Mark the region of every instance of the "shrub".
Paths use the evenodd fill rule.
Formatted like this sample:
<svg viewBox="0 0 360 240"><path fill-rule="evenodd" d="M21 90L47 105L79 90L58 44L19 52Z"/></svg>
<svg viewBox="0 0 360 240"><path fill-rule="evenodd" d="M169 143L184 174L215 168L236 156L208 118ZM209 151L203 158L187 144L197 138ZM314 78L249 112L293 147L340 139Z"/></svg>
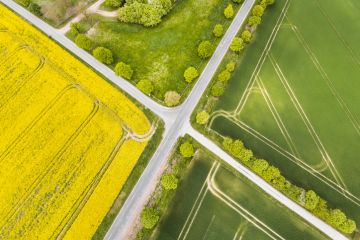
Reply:
<svg viewBox="0 0 360 240"><path fill-rule="evenodd" d="M152 208L146 208L142 211L141 215L141 219L140 219L142 226L146 229L151 229L156 225L159 220L159 213L156 209Z"/></svg>
<svg viewBox="0 0 360 240"><path fill-rule="evenodd" d="M240 52L244 47L244 43L243 39L238 37L234 37L230 46L230 50L234 51L235 52Z"/></svg>
<svg viewBox="0 0 360 240"><path fill-rule="evenodd" d="M306 192L305 197L305 208L309 210L314 210L316 207L319 201L319 198L315 192L311 190L310 190Z"/></svg>
<svg viewBox="0 0 360 240"><path fill-rule="evenodd" d="M154 90L154 86L152 82L153 81L147 80L141 80L136 84L138 85L136 85L138 89L139 89L146 94L151 94Z"/></svg>
<svg viewBox="0 0 360 240"><path fill-rule="evenodd" d="M222 25L220 24L216 24L213 30L213 33L215 37L221 37L223 34L223 30L224 30Z"/></svg>
<svg viewBox="0 0 360 240"><path fill-rule="evenodd" d="M232 61L230 62L226 65L226 70L230 72L233 72L235 69L235 62Z"/></svg>
<svg viewBox="0 0 360 240"><path fill-rule="evenodd" d="M125 62L120 62L116 65L115 70L115 72L117 75L122 77L128 80L130 80L131 79L133 75L133 71L130 65L123 63Z"/></svg>
<svg viewBox="0 0 360 240"><path fill-rule="evenodd" d="M263 177L265 181L270 182L277 178L281 176L280 171L279 169L273 166L269 166L264 172L263 170L262 177Z"/></svg>
<svg viewBox="0 0 360 240"><path fill-rule="evenodd" d="M92 49L92 44L93 46L92 40L85 35L86 34L79 34L75 39L75 41L76 45L83 49L88 50L88 51Z"/></svg>
<svg viewBox="0 0 360 240"><path fill-rule="evenodd" d="M231 76L231 73L229 71L225 70L223 70L218 76L218 80L222 82L225 82L229 80Z"/></svg>
<svg viewBox="0 0 360 240"><path fill-rule="evenodd" d="M231 0L235 3L239 3L237 4L242 3L245 1L243 0Z"/></svg>
<svg viewBox="0 0 360 240"><path fill-rule="evenodd" d="M30 0L16 0L16 2L20 4L20 5L24 7L28 7L30 3Z"/></svg>
<svg viewBox="0 0 360 240"><path fill-rule="evenodd" d="M199 44L198 49L198 56L201 58L205 59L211 57L214 51L214 47L210 41L203 41Z"/></svg>
<svg viewBox="0 0 360 240"><path fill-rule="evenodd" d="M225 87L223 83L224 82L217 82L212 86L211 91L211 95L215 97L219 97L219 96L223 95L224 91L225 91Z"/></svg>
<svg viewBox="0 0 360 240"><path fill-rule="evenodd" d="M264 8L260 5L255 5L252 10L252 15L260 17L264 14Z"/></svg>
<svg viewBox="0 0 360 240"><path fill-rule="evenodd" d="M81 27L79 22L75 23L71 23L70 26L70 33L74 36L75 36L80 33L80 27Z"/></svg>
<svg viewBox="0 0 360 240"><path fill-rule="evenodd" d="M207 123L209 119L209 115L206 111L202 111L198 113L197 112L196 118L196 122L199 124L203 125Z"/></svg>
<svg viewBox="0 0 360 240"><path fill-rule="evenodd" d="M125 0L105 0L105 6L112 8L118 8L123 5L124 1Z"/></svg>
<svg viewBox="0 0 360 240"><path fill-rule="evenodd" d="M262 159L255 159L252 166L252 170L259 175L262 176L263 172L264 171L269 167L269 163L266 160Z"/></svg>
<svg viewBox="0 0 360 240"><path fill-rule="evenodd" d="M184 73L184 77L186 82L190 83L196 78L200 75L199 74L196 68L192 67L188 67L185 71Z"/></svg>
<svg viewBox="0 0 360 240"><path fill-rule="evenodd" d="M113 62L113 57L112 53L109 49L102 47L98 47L94 49L93 54L94 57L101 62L107 64L112 64Z"/></svg>
<svg viewBox="0 0 360 240"><path fill-rule="evenodd" d="M232 4L228 4L228 5L224 10L224 14L225 18L229 19L233 18L234 14L234 12Z"/></svg>
<svg viewBox="0 0 360 240"><path fill-rule="evenodd" d="M353 233L356 229L356 225L355 221L351 220L352 219L347 219L347 220L343 222L343 223L339 225L338 229L343 232L347 234L349 234Z"/></svg>
<svg viewBox="0 0 360 240"><path fill-rule="evenodd" d="M181 96L175 91L169 91L165 93L165 97L164 100L166 105L169 106L174 106L178 104L181 98Z"/></svg>
<svg viewBox="0 0 360 240"><path fill-rule="evenodd" d="M251 16L248 21L248 24L252 26L256 26L260 24L261 24L261 17L257 16Z"/></svg>
<svg viewBox="0 0 360 240"><path fill-rule="evenodd" d="M194 155L194 150L193 145L189 142L188 141L186 142L182 144L181 144L180 148L180 152L183 157L188 158L193 157Z"/></svg>
<svg viewBox="0 0 360 240"><path fill-rule="evenodd" d="M177 177L173 174L164 174L161 178L161 183L162 187L166 190L172 190L176 189L178 185L178 181Z"/></svg>
<svg viewBox="0 0 360 240"><path fill-rule="evenodd" d="M252 35L250 31L246 30L242 32L241 37L242 38L244 42L249 43L252 37Z"/></svg>
<svg viewBox="0 0 360 240"><path fill-rule="evenodd" d="M36 3L30 2L32 3L30 3L28 8L30 12L31 12L35 15L37 16L41 16L43 15L41 9L41 7Z"/></svg>

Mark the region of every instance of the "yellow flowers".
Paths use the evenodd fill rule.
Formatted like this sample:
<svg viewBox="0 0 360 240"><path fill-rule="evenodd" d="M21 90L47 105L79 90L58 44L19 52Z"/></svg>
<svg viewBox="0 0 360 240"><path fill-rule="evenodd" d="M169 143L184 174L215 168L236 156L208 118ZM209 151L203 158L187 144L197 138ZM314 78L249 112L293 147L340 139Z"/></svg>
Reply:
<svg viewBox="0 0 360 240"><path fill-rule="evenodd" d="M90 239L109 210L144 149L148 141L138 142L130 138L133 135L143 135L150 131L151 125L143 112L123 94L37 30L0 4L0 191L0 239L50 239L55 238L78 239Z"/></svg>

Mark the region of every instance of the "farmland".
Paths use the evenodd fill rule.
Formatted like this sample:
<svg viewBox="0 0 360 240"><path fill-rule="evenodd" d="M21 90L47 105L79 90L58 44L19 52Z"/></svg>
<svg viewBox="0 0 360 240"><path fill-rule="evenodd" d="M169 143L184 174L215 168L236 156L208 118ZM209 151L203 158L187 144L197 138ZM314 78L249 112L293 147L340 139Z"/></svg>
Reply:
<svg viewBox="0 0 360 240"><path fill-rule="evenodd" d="M170 210L160 222L159 226L153 235L152 239L261 239L327 239L302 219L298 217L272 199L263 192L255 187L247 180L243 176L234 175L229 169L203 152L193 160L184 178L183 182L177 191Z"/></svg>
<svg viewBox="0 0 360 240"><path fill-rule="evenodd" d="M197 0L195 1L187 0L177 1L167 16L165 16L160 24L154 27L147 27L137 24L132 24L120 22L117 18L106 17L96 14L91 14L80 21L81 31L85 34L93 41L96 46L102 46L111 50L114 56L114 63L123 61L134 69L134 74L130 80L133 84L137 84L141 80L150 80L154 86L154 90L151 95L160 102L164 101L164 96L167 91L175 91L181 95L183 100L189 92L193 83L187 83L184 79L183 75L185 70L192 65L200 71L204 68L207 61L198 57L197 52L197 48L202 40L209 40L216 45L219 41L219 38L215 38L212 33L213 29L216 24L222 24L225 30L232 20L225 19L223 12L224 8L232 1L209 0ZM239 4L233 4L235 11L239 8ZM69 33L68 36L72 39L76 38ZM115 68L114 64L110 67Z"/></svg>
<svg viewBox="0 0 360 240"><path fill-rule="evenodd" d="M225 93L217 102L208 127L219 135L242 139L248 147L253 150L255 155L266 159L281 170L286 178L307 189L314 189L319 195L328 200L329 205L344 209L348 216L360 222L360 200L359 177L360 166L357 161L360 150L359 146L360 134L360 113L357 104L360 99L359 90L360 62L359 42L360 34L354 30L360 27L359 17L359 2L350 0L345 2L327 1L284 1L279 0L271 12L266 13L263 23L259 28L254 40L240 56L237 67ZM348 21L352 24L343 24Z"/></svg>
<svg viewBox="0 0 360 240"><path fill-rule="evenodd" d="M152 136L154 128L143 111L123 94L98 75L36 29L0 4L0 129L1 133L0 148L0 202L0 239L47 239L54 238L77 239L91 239L93 235L111 207Z"/></svg>

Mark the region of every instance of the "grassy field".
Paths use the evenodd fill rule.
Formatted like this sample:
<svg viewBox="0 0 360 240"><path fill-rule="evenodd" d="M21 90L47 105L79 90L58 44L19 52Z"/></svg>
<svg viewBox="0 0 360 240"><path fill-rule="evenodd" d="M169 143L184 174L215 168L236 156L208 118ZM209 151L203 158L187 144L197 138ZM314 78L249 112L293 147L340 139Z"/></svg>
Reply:
<svg viewBox="0 0 360 240"><path fill-rule="evenodd" d="M223 12L224 8L232 1L210 0L182 0L177 2L171 11L158 26L151 28L144 27L140 25L134 24L121 23L116 19L101 17L91 16L81 21L86 27L88 31L88 35L93 39L96 44L111 49L114 54L115 62L123 61L131 65L134 69L134 75L131 81L135 84L140 80L145 79L152 80L157 89L153 92L154 97L162 101L166 91L173 90L181 94L185 97L191 89L191 84L186 83L183 76L185 69L191 65L201 70L205 65L207 61L201 60L197 55L197 47L202 40L210 40L217 43L220 40L214 38L212 32L214 27L217 23L221 23L225 26L229 25L231 21L225 19ZM238 9L237 5L233 5Z"/></svg>
<svg viewBox="0 0 360 240"><path fill-rule="evenodd" d="M164 217L153 235L152 239L227 239L326 239L324 236L308 224L272 199L256 187L243 177L235 175L221 164L203 153L201 156L192 162L183 182L177 191L175 198L168 214Z"/></svg>
<svg viewBox="0 0 360 240"><path fill-rule="evenodd" d="M54 238L77 239L91 239L98 227L118 196L125 182L148 144L154 130L144 112L123 94L98 75L36 29L0 4L0 129L1 133L0 150L0 227L0 239L47 239Z"/></svg>
<svg viewBox="0 0 360 240"><path fill-rule="evenodd" d="M281 169L286 178L307 189L313 189L321 196L329 200L329 205L344 209L348 216L360 222L360 180L359 176L360 166L357 161L360 150L359 146L360 134L360 108L356 105L360 100L359 90L360 82L356 80L360 75L360 52L359 47L360 33L354 30L360 27L359 12L359 2L350 0L342 2L317 0L297 1L278 0L272 11L267 12L253 43L244 52L228 88L223 97L219 101L213 114L210 128L220 134L242 139L258 156L266 159Z"/></svg>

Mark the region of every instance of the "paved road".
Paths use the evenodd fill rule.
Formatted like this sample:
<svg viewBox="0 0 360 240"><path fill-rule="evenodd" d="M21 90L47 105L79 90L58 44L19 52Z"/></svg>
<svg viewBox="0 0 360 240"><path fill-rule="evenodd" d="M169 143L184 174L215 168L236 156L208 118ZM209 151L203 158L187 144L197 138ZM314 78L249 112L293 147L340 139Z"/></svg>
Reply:
<svg viewBox="0 0 360 240"><path fill-rule="evenodd" d="M256 0L245 0L240 10L235 17L233 21L201 75L189 96L182 105L174 108L167 108L155 102L127 81L115 75L113 71L106 66L100 63L85 51L79 48L71 41L58 32L58 31L30 13L10 0L0 0L20 15L77 56L131 96L162 118L165 123L165 131L163 139L142 175L112 225L104 239L125 239L131 226L140 212L154 188L161 173L166 164L169 155L178 138L188 133L203 145L212 151L237 170L248 178L273 197L307 220L331 238L336 239L346 239L344 236L322 221L312 215L303 208L299 206L272 187L256 175L240 164L215 144L192 128L190 124L190 116L214 75L216 70L227 51L232 39L236 35L254 3Z"/></svg>

